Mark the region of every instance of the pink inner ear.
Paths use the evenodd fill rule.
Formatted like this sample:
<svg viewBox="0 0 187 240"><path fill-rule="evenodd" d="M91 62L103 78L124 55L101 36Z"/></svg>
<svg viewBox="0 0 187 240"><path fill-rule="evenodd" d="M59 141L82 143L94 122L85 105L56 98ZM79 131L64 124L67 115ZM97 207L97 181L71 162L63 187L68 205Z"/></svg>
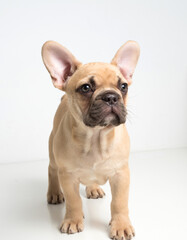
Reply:
<svg viewBox="0 0 187 240"><path fill-rule="evenodd" d="M117 66L124 77L128 82L128 84L131 84L132 80L132 77L138 60L140 51L139 45L134 41L130 41L132 40L128 41L123 45L122 45L113 58L111 63Z"/></svg>
<svg viewBox="0 0 187 240"><path fill-rule="evenodd" d="M42 50L42 57L45 65L50 74L53 81L54 86L62 90L66 89L65 88L66 81L67 81L69 76L71 76L76 69L81 63L75 59L75 58L67 49L56 42L52 41L48 41L43 45Z"/></svg>
<svg viewBox="0 0 187 240"><path fill-rule="evenodd" d="M71 67L70 63L67 63L67 65L64 69L64 77L63 81L65 82L66 81L68 77L72 75L71 71Z"/></svg>
<svg viewBox="0 0 187 240"><path fill-rule="evenodd" d="M132 82L132 77L134 72L135 66L134 57L134 53L133 48L128 48L130 49L124 49L121 53L118 60L118 67L119 67L122 74L130 84L131 80Z"/></svg>
<svg viewBox="0 0 187 240"><path fill-rule="evenodd" d="M68 56L68 55L60 51L58 51L55 49L52 53L50 57L50 69L51 77L55 86L56 87L62 89L69 75L70 76L71 74L71 61Z"/></svg>
<svg viewBox="0 0 187 240"><path fill-rule="evenodd" d="M130 69L130 66L126 63L128 62L124 61L120 63L118 63L118 68L119 66L120 71L124 77L127 81L131 81L132 75L133 77L133 71L131 67Z"/></svg>

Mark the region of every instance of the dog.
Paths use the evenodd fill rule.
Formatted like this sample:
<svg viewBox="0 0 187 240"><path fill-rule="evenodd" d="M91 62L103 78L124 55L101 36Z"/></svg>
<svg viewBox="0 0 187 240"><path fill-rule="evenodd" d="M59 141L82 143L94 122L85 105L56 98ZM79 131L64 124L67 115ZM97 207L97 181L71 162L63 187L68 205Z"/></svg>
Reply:
<svg viewBox="0 0 187 240"><path fill-rule="evenodd" d="M131 239L135 234L134 229L129 219L128 206L129 182L129 171L128 162L130 147L130 143L128 133L125 125L127 113L126 107L127 103L128 88L132 82L132 77L139 57L140 49L138 44L134 41L128 41L119 49L110 63L95 62L91 63L83 64L76 59L69 50L58 43L53 41L47 41L42 48L42 55L43 61L51 77L54 86L66 93L63 97L54 117L53 128L49 140L49 156L50 160L48 172L49 180L47 199L49 204L57 204L66 201L66 213L60 228L61 232L70 234L83 231L84 225L83 221L84 217L82 209L82 203L79 191L79 187L80 183L86 185L86 194L88 198L102 198L105 194L99 185L103 185L109 180L112 196L111 208L110 237L114 239Z"/></svg>

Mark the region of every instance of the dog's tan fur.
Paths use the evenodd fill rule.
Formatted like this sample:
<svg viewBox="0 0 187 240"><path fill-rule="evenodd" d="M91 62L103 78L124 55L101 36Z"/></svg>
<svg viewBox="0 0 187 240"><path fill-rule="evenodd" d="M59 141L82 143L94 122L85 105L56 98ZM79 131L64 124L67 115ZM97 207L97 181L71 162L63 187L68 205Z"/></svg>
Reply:
<svg viewBox="0 0 187 240"><path fill-rule="evenodd" d="M129 219L128 212L129 172L128 162L130 145L129 138L125 125L121 124L114 127L113 125L89 127L84 124L83 117L88 110L91 102L94 102L97 96L109 90L114 91L120 95L120 101L126 106L127 95L123 97L117 85L117 77L120 77L122 80L130 85L134 69L139 56L139 46L131 40L121 47L110 64L106 63L91 63L83 65L66 49L57 43L51 41L45 43L42 50L42 54L44 62L52 78L54 86L66 92L63 97L55 115L53 129L50 136L49 143L49 154L50 158L49 171L49 175L48 202L54 204L62 202L65 197L66 203L66 214L61 226L61 231L67 233L75 233L83 230L83 220L82 203L79 192L79 183L86 185L86 193L88 198L96 198L104 196L104 191L98 186L104 184L109 180L112 194L111 211L111 226L110 237L117 239L130 239L134 234L134 230ZM75 90L87 82L91 76L93 76L97 86L91 98L86 98ZM57 50L62 52L61 56L64 62L62 66L57 64L54 60L57 54L57 60L60 61ZM131 56L129 61L118 61L124 51L127 56ZM67 77L64 72L68 69L63 66L69 61L71 67L68 72L73 76ZM124 70L119 64L123 63L128 65L130 60L130 71ZM61 67L65 70L61 72Z"/></svg>

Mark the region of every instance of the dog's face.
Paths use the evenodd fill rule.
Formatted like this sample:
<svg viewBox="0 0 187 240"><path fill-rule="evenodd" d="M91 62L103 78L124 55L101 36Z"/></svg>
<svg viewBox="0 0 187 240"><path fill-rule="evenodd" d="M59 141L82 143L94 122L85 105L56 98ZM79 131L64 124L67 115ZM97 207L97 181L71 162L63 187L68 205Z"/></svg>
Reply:
<svg viewBox="0 0 187 240"><path fill-rule="evenodd" d="M139 46L134 41L129 41L119 49L112 61L111 64L105 63L89 63L83 65L75 59L75 57L66 49L57 43L55 42L48 42L44 44L42 51L43 60L51 76L54 86L64 91L68 94L69 107L72 114L86 125L90 127L94 127L99 126L104 127L113 125L113 127L126 122L126 104L128 89L128 87L131 83L133 74L139 55Z"/></svg>
<svg viewBox="0 0 187 240"><path fill-rule="evenodd" d="M69 97L73 107L76 112L87 126L93 127L98 126L105 126L112 125L116 126L120 124L125 122L126 118L126 110L125 106L128 88L128 84L118 69L118 68L113 65L105 63L88 63L90 64L81 65L74 74L68 82L66 87L66 91Z"/></svg>

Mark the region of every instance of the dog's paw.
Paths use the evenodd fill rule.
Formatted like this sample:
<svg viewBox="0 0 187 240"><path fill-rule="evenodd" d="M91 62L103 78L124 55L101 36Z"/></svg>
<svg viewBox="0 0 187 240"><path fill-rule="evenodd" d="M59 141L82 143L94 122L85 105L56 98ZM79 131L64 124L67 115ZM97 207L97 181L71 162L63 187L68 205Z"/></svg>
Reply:
<svg viewBox="0 0 187 240"><path fill-rule="evenodd" d="M73 234L78 232L82 232L84 228L83 218L76 219L70 218L66 219L64 219L60 228L60 230L62 233Z"/></svg>
<svg viewBox="0 0 187 240"><path fill-rule="evenodd" d="M109 225L110 225L110 237L111 239L120 240L130 240L135 236L135 232L133 226L132 226L130 221L129 218L121 215L117 215L115 216L114 216Z"/></svg>
<svg viewBox="0 0 187 240"><path fill-rule="evenodd" d="M64 196L62 192L60 192L56 194L50 193L47 194L47 202L50 204L59 204L65 201Z"/></svg>
<svg viewBox="0 0 187 240"><path fill-rule="evenodd" d="M97 199L98 198L103 198L103 197L105 194L103 190L98 185L95 185L91 186L87 186L86 188L86 192L87 198Z"/></svg>

